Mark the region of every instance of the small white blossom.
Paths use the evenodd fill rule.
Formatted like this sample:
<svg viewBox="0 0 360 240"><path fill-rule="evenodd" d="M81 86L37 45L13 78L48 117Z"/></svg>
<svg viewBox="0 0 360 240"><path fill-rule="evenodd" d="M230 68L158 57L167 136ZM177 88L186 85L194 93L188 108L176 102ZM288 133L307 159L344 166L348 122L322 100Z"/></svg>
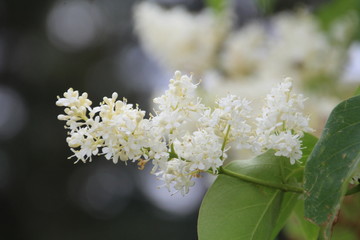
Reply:
<svg viewBox="0 0 360 240"><path fill-rule="evenodd" d="M250 106L250 102L246 99L242 99L237 96L233 95L227 95L226 97L218 99L216 102L216 105L213 111L210 109L205 110L202 116L199 120L201 125L206 128L212 128L212 131L223 138L226 137L227 143L234 141L239 149L245 148L249 148L249 140L253 134L252 128L250 124L251 120L252 109Z"/></svg>
<svg viewBox="0 0 360 240"><path fill-rule="evenodd" d="M78 91L75 91L71 88L69 88L67 92L64 93L64 98L62 98L58 97L58 99L56 103L57 106L72 107L84 107L86 108L90 106L91 105L91 101L86 98L88 97L87 93L83 93L80 97Z"/></svg>
<svg viewBox="0 0 360 240"><path fill-rule="evenodd" d="M205 107L201 102L200 98L197 97L196 92L197 85L192 82L192 78L186 75L181 75L182 72L176 71L173 79L170 80L169 89L160 97L154 99L154 101L158 106L159 111L156 111L156 115L151 119L153 126L163 133L168 135L171 134L171 138L180 137L184 134L186 129L179 126L196 121L201 115L205 108Z"/></svg>
<svg viewBox="0 0 360 240"><path fill-rule="evenodd" d="M190 171L206 171L211 170L216 173L218 167L219 167L223 164L222 158L223 154L222 147L222 139L213 133L204 130L195 131L192 135L186 134L181 140L177 139L174 142L174 148L179 158L184 159L188 164Z"/></svg>
<svg viewBox="0 0 360 240"><path fill-rule="evenodd" d="M268 143L267 146L269 149L273 149L276 150L275 156L283 156L289 158L291 164L295 164L296 160L298 160L302 157L301 144L300 136L296 134L294 136L289 130L285 132L280 132L279 134L275 134L269 135Z"/></svg>
<svg viewBox="0 0 360 240"><path fill-rule="evenodd" d="M233 95L229 95L224 98L219 99L217 103L219 108L223 111L222 119L226 119L228 125L230 126L231 130L229 138L235 142L238 148L249 148L249 139L252 134L252 128L250 124L251 119L252 109L250 106L250 102L246 98L242 99L237 96Z"/></svg>
<svg viewBox="0 0 360 240"><path fill-rule="evenodd" d="M134 109L132 105L126 103L126 100L122 101L117 101L117 95L115 92L111 98L104 97L103 102L99 107L91 108L91 101L87 99L87 94L83 93L80 97L78 91L74 91L70 89L64 94L65 98L59 98L57 105L62 106L66 106L65 113L68 115L60 115L59 119L67 121L66 124L70 130L67 140L69 146L74 153L73 157L84 162L91 161L92 156L100 154L98 149L101 149L101 154L104 154L107 159L111 160L116 164L118 160L125 161L130 159L135 160L140 158L143 155L142 148L148 145L142 129L140 124L146 112L137 109L139 108Z"/></svg>
<svg viewBox="0 0 360 240"><path fill-rule="evenodd" d="M194 181L190 180L192 179L192 175L185 161L181 160L177 158L173 158L175 159L172 159L167 162L165 170L159 172L155 175L161 176L158 178L163 181L164 181L165 185L164 186L168 188L169 192L173 187L176 191L180 191L183 196L189 192L189 187L191 187L194 185Z"/></svg>
<svg viewBox="0 0 360 240"><path fill-rule="evenodd" d="M290 162L294 164L296 160L300 159L302 155L301 150L301 142L300 137L302 137L304 132L311 132L312 130L309 126L309 118L303 115L302 112L305 100L301 94L292 93L292 84L291 79L287 78L270 92L265 99L265 106L263 107L261 116L256 119L257 123L257 127L256 132L258 136L255 139L257 143L256 147L258 151L260 148L267 149L276 149L276 156L284 156L290 158Z"/></svg>
<svg viewBox="0 0 360 240"><path fill-rule="evenodd" d="M135 160L139 159L143 155L142 148L147 145L143 130L141 127L140 123L143 119L145 112L133 107L132 104L127 104L126 99L122 101L116 100L118 94L114 93L111 99L105 97L103 103L100 107L99 114L102 120L103 127L102 132L102 136L105 146L102 150L107 159L112 159L116 164L119 158L122 161L126 161L130 159Z"/></svg>
<svg viewBox="0 0 360 240"><path fill-rule="evenodd" d="M87 93L84 93L80 96L78 91L74 91L71 87L68 91L64 93L64 98L62 98L58 97L58 99L56 103L57 106L61 106L66 107L64 110L65 114L60 114L58 117L59 120L67 121L66 125L71 130L76 128L82 126L87 119L86 115L88 110L91 109L90 107L92 103L91 102L87 97L88 97Z"/></svg>
<svg viewBox="0 0 360 240"><path fill-rule="evenodd" d="M77 131L76 131L66 139L71 150L74 154L74 155L70 157L76 157L77 159L75 163L80 160L85 163L87 160L91 161L93 155L97 155L100 147L96 139L91 134L88 130L87 128L81 128Z"/></svg>

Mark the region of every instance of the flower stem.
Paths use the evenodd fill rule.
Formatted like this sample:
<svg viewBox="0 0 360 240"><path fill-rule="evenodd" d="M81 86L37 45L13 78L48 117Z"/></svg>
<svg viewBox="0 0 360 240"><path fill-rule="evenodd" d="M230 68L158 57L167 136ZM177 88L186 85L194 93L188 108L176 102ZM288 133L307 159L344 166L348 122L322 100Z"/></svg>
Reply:
<svg viewBox="0 0 360 240"><path fill-rule="evenodd" d="M222 145L221 149L222 153L221 157L220 158L223 162L224 160L224 151L226 146L230 131L230 127L232 126L228 125L227 124L227 129L225 135Z"/></svg>
<svg viewBox="0 0 360 240"><path fill-rule="evenodd" d="M172 142L170 146L171 150L169 153L169 160L173 159L174 158L179 158L175 151L173 143Z"/></svg>
<svg viewBox="0 0 360 240"><path fill-rule="evenodd" d="M279 189L285 192L291 192L300 193L304 193L304 190L301 188L285 184L274 183L266 181L260 179L245 175L233 172L224 168L220 167L219 172L219 174L222 174L234 177L244 181L272 188Z"/></svg>
<svg viewBox="0 0 360 240"><path fill-rule="evenodd" d="M222 145L221 150L224 151L225 147L226 146L230 131L231 125L228 125L227 128L224 139Z"/></svg>

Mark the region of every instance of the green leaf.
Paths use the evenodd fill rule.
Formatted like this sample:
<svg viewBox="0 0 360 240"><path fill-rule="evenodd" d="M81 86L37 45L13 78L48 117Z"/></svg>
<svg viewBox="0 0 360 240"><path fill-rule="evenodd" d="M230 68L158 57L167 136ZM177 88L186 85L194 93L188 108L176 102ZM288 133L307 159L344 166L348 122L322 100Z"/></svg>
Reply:
<svg viewBox="0 0 360 240"><path fill-rule="evenodd" d="M304 177L304 187L306 192L305 205L305 216L311 221L321 226L323 230L322 236L325 240L330 238L332 224L339 208L342 199L346 191L349 180L355 168L358 166L360 158L360 96L356 96L340 103L332 112L327 122L321 137L309 158L305 168Z"/></svg>
<svg viewBox="0 0 360 240"><path fill-rule="evenodd" d="M282 204L280 210L280 214L273 232L271 239L274 239L280 231L284 226L292 211L294 207L299 201L299 194L293 193L286 193ZM309 156L318 140L318 138L309 133L305 133L302 139L302 144L303 150L302 148L303 155L300 161L302 166L305 164ZM293 183L303 182L303 168L299 167L293 171L288 175L286 180L289 182L295 182ZM304 218L304 214L302 214L302 218ZM303 200L300 201L303 205Z"/></svg>
<svg viewBox="0 0 360 240"><path fill-rule="evenodd" d="M306 164L307 161L315 146L318 141L318 138L313 135L309 133L304 133L304 135L302 139L302 157L300 160L300 161L302 164Z"/></svg>
<svg viewBox="0 0 360 240"><path fill-rule="evenodd" d="M356 90L354 94L354 96L360 95L360 85Z"/></svg>
<svg viewBox="0 0 360 240"><path fill-rule="evenodd" d="M293 210L294 206L295 206L299 199L299 195L300 194L288 192L284 194L284 198L280 207L279 212L279 216L277 220L274 228L271 235L270 239L275 239L276 237L284 226L290 215Z"/></svg>
<svg viewBox="0 0 360 240"><path fill-rule="evenodd" d="M260 239L264 240L273 238L281 228L276 225L283 225L284 220L291 210L294 204L289 204L297 200L296 194L288 192L286 193L278 189L263 186L243 181L237 178L220 174L205 196L200 209L198 223L198 234L200 240L256 239ZM242 160L234 161L225 167L226 170L264 180L270 182L280 184L285 184L288 176L294 176L293 172L297 171L299 165L290 165L288 158L274 156L274 151L270 151L250 160ZM290 177L289 182L296 182ZM286 210L280 214L282 208Z"/></svg>
<svg viewBox="0 0 360 240"><path fill-rule="evenodd" d="M299 200L296 205L294 209L293 213L290 218L290 220L286 226L286 232L290 234L293 237L300 239L312 240L316 240L318 237L319 232L319 228L317 225L313 224L305 219L304 216L304 202L303 200Z"/></svg>

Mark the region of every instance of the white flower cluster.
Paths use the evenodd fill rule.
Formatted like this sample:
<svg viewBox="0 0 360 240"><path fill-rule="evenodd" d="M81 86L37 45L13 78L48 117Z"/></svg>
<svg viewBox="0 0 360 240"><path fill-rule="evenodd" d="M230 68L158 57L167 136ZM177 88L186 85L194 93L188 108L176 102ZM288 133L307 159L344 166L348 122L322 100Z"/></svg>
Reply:
<svg viewBox="0 0 360 240"><path fill-rule="evenodd" d="M300 159L302 155L300 138L303 136L303 132L311 132L312 130L308 125L309 121L308 117L303 115L302 111L304 107L303 103L306 99L300 94L296 94L292 92L292 83L288 77L276 88L273 88L270 94L267 95L265 99L266 103L262 110L261 116L256 119L257 123L257 134L258 142L262 148L271 149L275 149L276 151L275 155L289 157L291 164L294 164L296 160Z"/></svg>
<svg viewBox="0 0 360 240"><path fill-rule="evenodd" d="M112 98L104 97L102 104L96 108L91 108L91 101L87 99L87 93L83 93L80 97L78 92L70 88L64 95L65 98L59 98L56 104L59 106L64 106L66 115L59 115L57 119L66 121L66 128L69 129L69 136L66 140L74 155L72 156L77 158L76 162L80 160L84 162L91 161L91 156L99 154L99 148L107 159L112 159L115 164L119 160L126 161L130 159L136 160L143 156L142 147L146 142L146 138L144 126L141 121L145 114L145 112L133 107L132 104L127 104L126 100L122 101L116 101L117 97L117 93L113 93Z"/></svg>
<svg viewBox="0 0 360 240"><path fill-rule="evenodd" d="M226 153L232 142L238 149L251 149L257 154L275 148L275 155L288 157L293 165L301 156L301 137L304 131L312 131L308 126L309 119L302 114L304 98L300 95L293 93L291 80L287 79L272 90L265 100L265 104L260 115L250 106L251 102L234 95L229 95L216 101L215 107L211 108L204 105L196 94L197 85L192 82L191 76L182 75L178 70L170 81L169 88L163 96L153 99L159 109L148 119L144 118L145 112L123 100L117 100L117 93L113 94L111 98L104 97L103 101L99 106L92 108L85 92L80 96L78 91L71 89L64 93L64 98L58 97L57 105L65 107L65 114L59 115L58 119L66 121L66 127L69 131L67 141L77 160L85 162L92 160L92 156L102 155L116 163L120 161L138 161L139 168L143 168L146 163L152 160L153 166L152 173L158 176L169 190L174 189L185 195L194 184L192 179L199 176L201 172L217 173L219 168L227 157Z"/></svg>

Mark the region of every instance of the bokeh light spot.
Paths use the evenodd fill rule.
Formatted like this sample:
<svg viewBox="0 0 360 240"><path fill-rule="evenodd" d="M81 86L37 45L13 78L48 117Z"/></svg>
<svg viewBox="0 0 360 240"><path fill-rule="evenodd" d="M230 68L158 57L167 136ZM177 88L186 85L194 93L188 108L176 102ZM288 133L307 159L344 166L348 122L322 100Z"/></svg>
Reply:
<svg viewBox="0 0 360 240"><path fill-rule="evenodd" d="M69 192L70 198L74 201L76 205L87 213L95 218L102 219L109 219L115 217L123 211L128 204L132 195L134 186L129 176L126 171L115 166L112 167L108 166L96 166L96 168L82 168L77 171L75 171L69 182Z"/></svg>
<svg viewBox="0 0 360 240"><path fill-rule="evenodd" d="M206 190L206 187L202 183L202 179L194 179L196 183L185 196L182 196L180 192L173 194L169 192L167 188L163 187L158 187L164 184L162 181L157 180L155 176L142 172L142 174L139 174L139 185L140 189L147 198L155 207L163 212L163 216L172 217L185 217L197 211L199 207ZM162 216L160 212L158 216Z"/></svg>
<svg viewBox="0 0 360 240"><path fill-rule="evenodd" d="M14 90L8 87L4 87L0 86L0 140L5 140L9 139L13 137L21 130L25 123L27 118L27 112L23 101L20 95Z"/></svg>
<svg viewBox="0 0 360 240"><path fill-rule="evenodd" d="M101 12L96 5L86 1L77 0L79 1L69 1L65 2L61 1L56 4L55 5L48 15L47 20L47 31L50 41L57 47L62 50L69 51L75 51L83 49L95 43L103 33L102 34L104 22Z"/></svg>

